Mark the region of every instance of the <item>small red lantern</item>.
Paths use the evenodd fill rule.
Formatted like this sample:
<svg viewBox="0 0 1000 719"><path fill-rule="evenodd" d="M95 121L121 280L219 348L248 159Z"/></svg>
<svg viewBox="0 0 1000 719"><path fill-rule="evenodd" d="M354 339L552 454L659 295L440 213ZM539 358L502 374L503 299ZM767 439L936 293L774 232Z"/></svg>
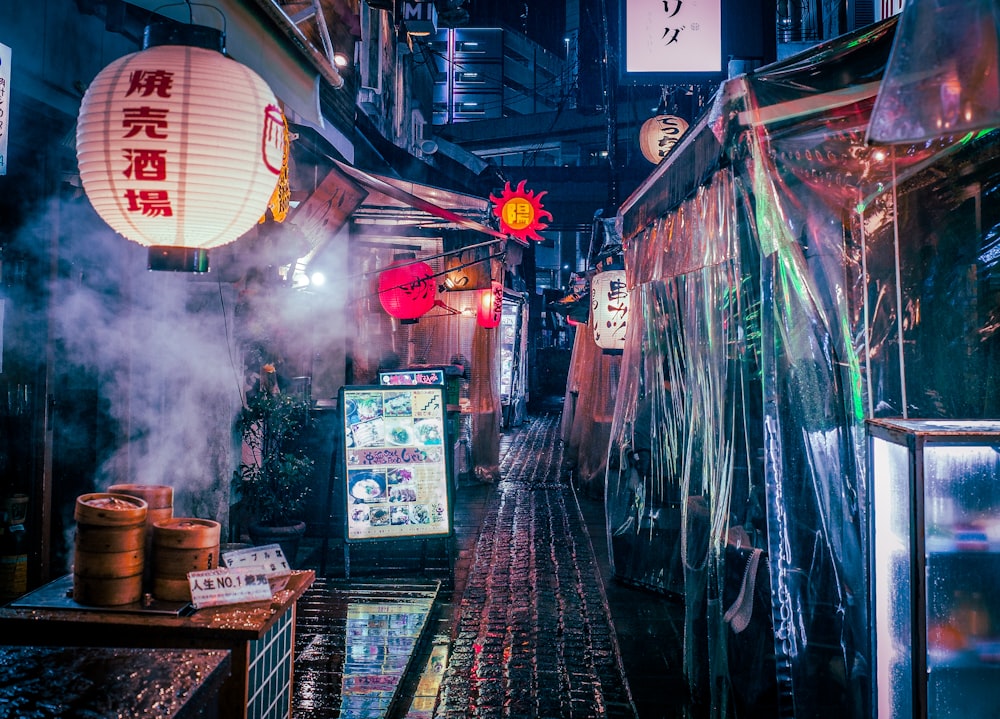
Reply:
<svg viewBox="0 0 1000 719"><path fill-rule="evenodd" d="M489 289L480 290L478 298L477 317L478 324L482 327L488 329L496 328L501 322L503 306L503 286L500 282L493 280Z"/></svg>
<svg viewBox="0 0 1000 719"><path fill-rule="evenodd" d="M412 256L396 256L388 268L380 274L378 284L378 293L381 304L385 311L405 324L414 323L434 306L436 289L433 270L430 266L423 262L415 262Z"/></svg>

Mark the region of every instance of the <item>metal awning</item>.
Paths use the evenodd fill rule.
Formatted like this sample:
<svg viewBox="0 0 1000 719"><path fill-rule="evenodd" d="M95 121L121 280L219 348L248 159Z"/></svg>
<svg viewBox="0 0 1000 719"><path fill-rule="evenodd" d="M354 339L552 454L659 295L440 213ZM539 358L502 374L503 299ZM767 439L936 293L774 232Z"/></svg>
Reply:
<svg viewBox="0 0 1000 719"><path fill-rule="evenodd" d="M410 208L458 227L475 231L503 240L511 239L524 243L516 238L507 235L473 218L486 216L490 209L489 200L408 181L371 174L342 162L336 161L337 167L359 184L365 187L370 193L358 210L363 213L365 208L380 208L383 215L404 213Z"/></svg>

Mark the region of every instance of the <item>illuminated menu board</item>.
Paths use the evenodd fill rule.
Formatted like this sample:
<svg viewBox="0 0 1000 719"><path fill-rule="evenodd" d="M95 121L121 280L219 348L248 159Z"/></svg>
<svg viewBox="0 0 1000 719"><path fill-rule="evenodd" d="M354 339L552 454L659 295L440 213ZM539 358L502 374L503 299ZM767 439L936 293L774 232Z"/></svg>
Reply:
<svg viewBox="0 0 1000 719"><path fill-rule="evenodd" d="M341 388L339 406L343 408L347 541L440 536L450 535L452 530L452 511L450 503L450 463L445 441L445 404L443 387L367 386Z"/></svg>

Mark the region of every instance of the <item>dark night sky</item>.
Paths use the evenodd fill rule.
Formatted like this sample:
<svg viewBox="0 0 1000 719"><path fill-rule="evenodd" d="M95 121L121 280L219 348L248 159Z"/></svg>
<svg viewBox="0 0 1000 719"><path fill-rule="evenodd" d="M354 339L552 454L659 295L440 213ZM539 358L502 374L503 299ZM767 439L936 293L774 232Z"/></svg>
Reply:
<svg viewBox="0 0 1000 719"><path fill-rule="evenodd" d="M562 52L565 27L565 4L556 0L470 0L465 6L470 14L469 27L486 27L500 23L512 29L523 32L540 44L554 52ZM527 19L521 18L527 7Z"/></svg>

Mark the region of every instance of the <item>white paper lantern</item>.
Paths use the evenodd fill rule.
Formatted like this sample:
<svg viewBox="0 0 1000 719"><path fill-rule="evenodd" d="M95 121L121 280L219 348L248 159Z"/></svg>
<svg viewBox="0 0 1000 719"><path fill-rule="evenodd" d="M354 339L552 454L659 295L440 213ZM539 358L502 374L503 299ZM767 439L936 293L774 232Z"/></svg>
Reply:
<svg viewBox="0 0 1000 719"><path fill-rule="evenodd" d="M608 270L594 275L591 284L591 325L593 330L595 343L602 349L615 351L624 349L627 318L629 310L629 294L626 283L625 270Z"/></svg>
<svg viewBox="0 0 1000 719"><path fill-rule="evenodd" d="M151 268L155 256L190 251L203 256L208 249L232 242L256 225L264 214L281 172L285 145L284 118L273 92L256 73L207 45L153 44L147 29L147 49L116 60L101 71L88 88L80 108L77 135L77 155L83 187L95 210L114 230L131 240L150 248ZM175 32L167 42L177 41Z"/></svg>
<svg viewBox="0 0 1000 719"><path fill-rule="evenodd" d="M678 116L672 115L660 114L646 120L640 128L640 148L643 155L648 161L654 164L659 164L669 153L685 133L689 126L686 120Z"/></svg>

